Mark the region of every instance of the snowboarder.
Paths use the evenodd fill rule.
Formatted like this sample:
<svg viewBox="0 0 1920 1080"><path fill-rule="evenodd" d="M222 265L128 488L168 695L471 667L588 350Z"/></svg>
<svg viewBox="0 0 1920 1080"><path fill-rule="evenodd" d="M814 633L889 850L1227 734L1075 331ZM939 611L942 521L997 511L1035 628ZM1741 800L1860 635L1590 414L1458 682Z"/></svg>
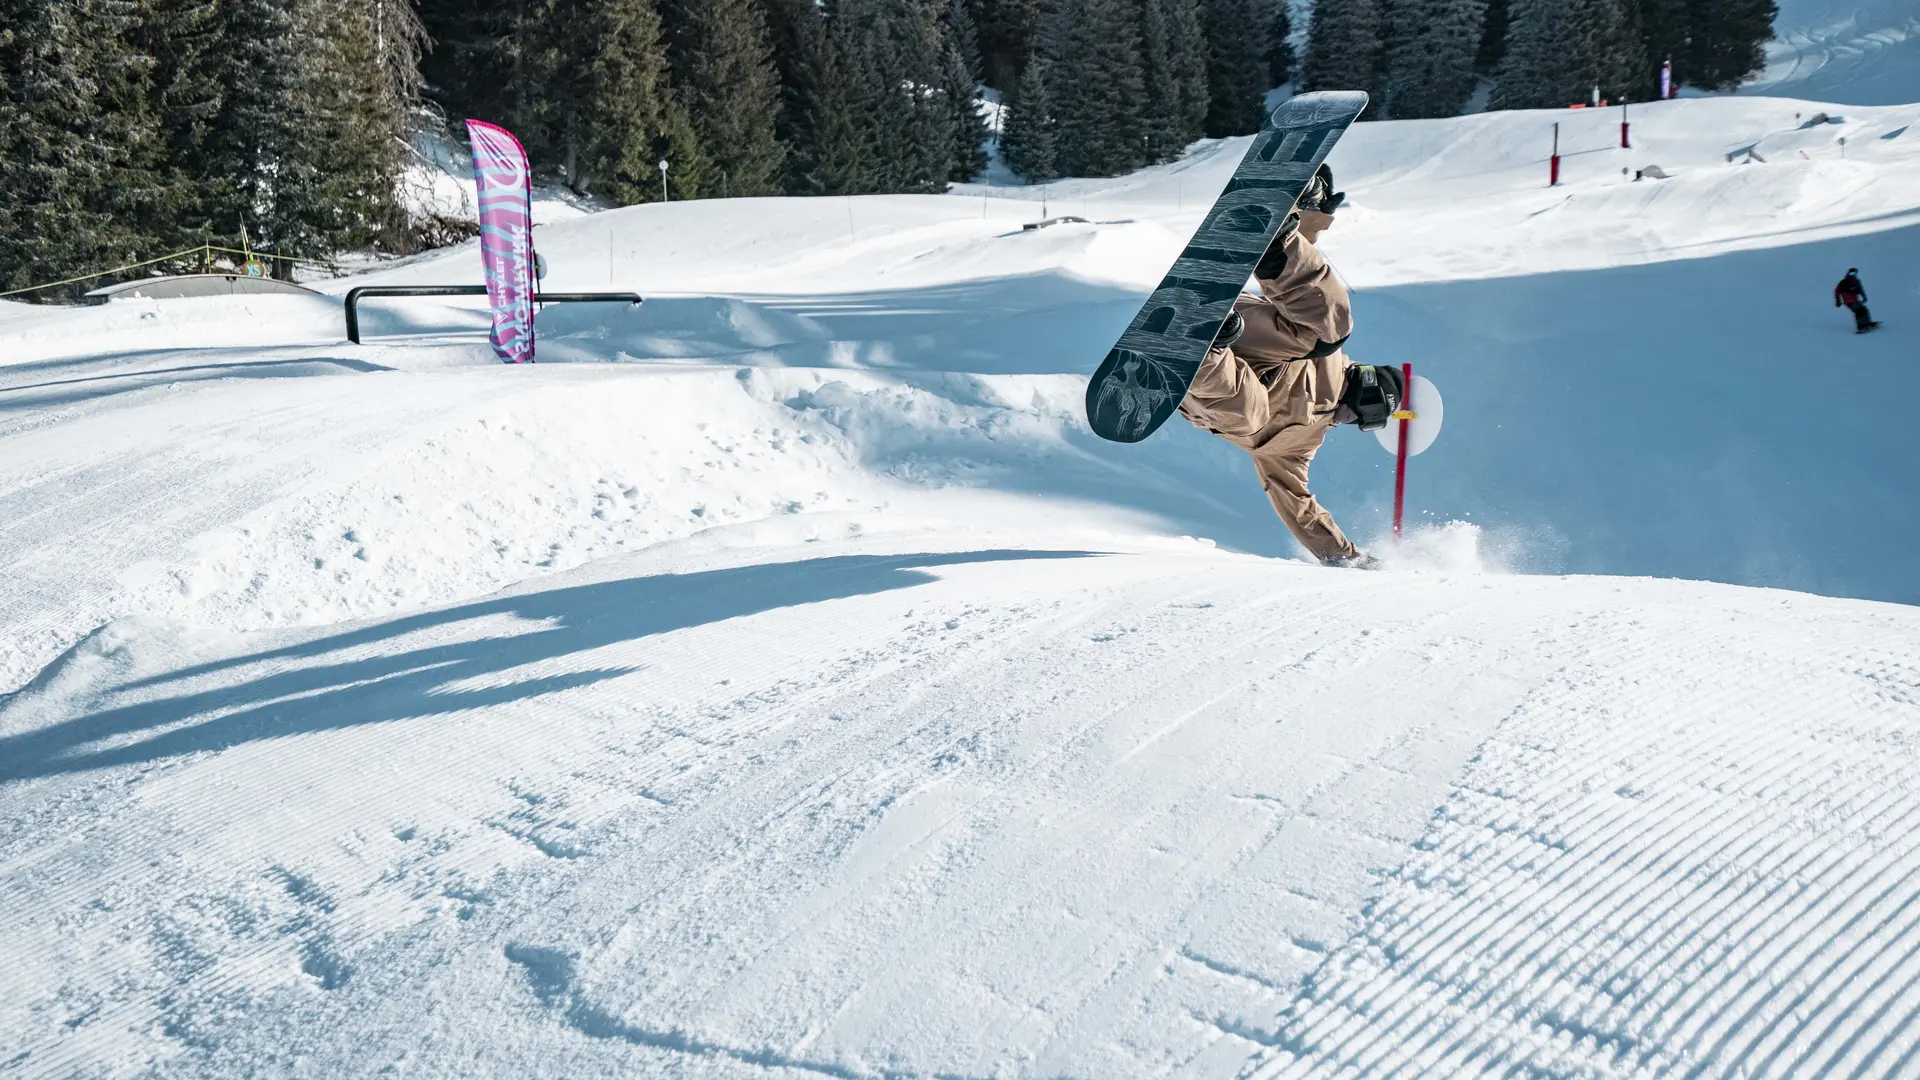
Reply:
<svg viewBox="0 0 1920 1080"><path fill-rule="evenodd" d="M1857 276L1858 272L1857 268L1849 268L1846 275L1836 286L1834 292L1836 306L1845 306L1851 310L1856 320L1856 333L1864 333L1878 325L1870 316L1866 303L1867 298L1863 285Z"/></svg>
<svg viewBox="0 0 1920 1080"><path fill-rule="evenodd" d="M1332 171L1323 165L1304 191L1293 213L1253 272L1261 295L1241 295L1209 350L1179 408L1190 421L1249 452L1272 505L1295 538L1325 565L1376 569L1378 561L1354 546L1307 488L1309 465L1331 426L1352 423L1368 431L1384 426L1403 399L1402 374L1396 367L1359 365L1340 350L1353 329L1348 291L1314 244L1346 196L1332 190Z"/></svg>

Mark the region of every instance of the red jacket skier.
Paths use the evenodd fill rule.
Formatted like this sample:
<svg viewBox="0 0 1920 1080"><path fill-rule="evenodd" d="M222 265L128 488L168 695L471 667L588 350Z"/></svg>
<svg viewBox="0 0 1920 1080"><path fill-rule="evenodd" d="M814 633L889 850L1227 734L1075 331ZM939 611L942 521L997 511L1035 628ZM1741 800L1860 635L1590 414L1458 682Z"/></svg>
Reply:
<svg viewBox="0 0 1920 1080"><path fill-rule="evenodd" d="M1872 320L1866 305L1866 294L1863 285L1857 276L1858 268L1850 268L1845 276L1836 286L1834 292L1836 306L1845 306L1853 312L1856 320L1856 333L1862 333L1879 324Z"/></svg>

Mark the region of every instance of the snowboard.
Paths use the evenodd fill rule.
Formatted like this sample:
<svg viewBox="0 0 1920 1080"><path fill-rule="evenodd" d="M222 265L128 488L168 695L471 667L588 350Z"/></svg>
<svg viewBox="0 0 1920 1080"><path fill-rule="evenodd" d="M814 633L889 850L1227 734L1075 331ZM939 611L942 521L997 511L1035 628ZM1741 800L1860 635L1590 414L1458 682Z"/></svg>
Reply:
<svg viewBox="0 0 1920 1080"><path fill-rule="evenodd" d="M1104 439L1129 443L1145 439L1177 409L1232 304L1308 184L1339 138L1368 104L1368 94L1358 91L1328 91L1298 95L1275 110L1183 252L1093 374L1085 397L1090 427Z"/></svg>

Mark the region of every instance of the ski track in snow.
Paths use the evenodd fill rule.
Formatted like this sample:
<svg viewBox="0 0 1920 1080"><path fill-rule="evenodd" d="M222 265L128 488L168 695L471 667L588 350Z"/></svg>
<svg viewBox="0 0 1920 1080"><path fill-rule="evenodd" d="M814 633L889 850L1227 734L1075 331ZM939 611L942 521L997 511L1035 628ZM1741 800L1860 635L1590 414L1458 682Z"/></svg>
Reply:
<svg viewBox="0 0 1920 1080"><path fill-rule="evenodd" d="M1742 88L1740 92L1799 97L1858 106L1909 103L1920 98L1920 13L1903 0L1857 0L1838 6L1824 0L1782 0L1774 24L1775 38L1767 44L1765 68Z"/></svg>
<svg viewBox="0 0 1920 1080"><path fill-rule="evenodd" d="M1839 1055L1850 1075L1897 1075L1912 1034L1911 749L1920 619L1906 609L1701 586L1677 613L1662 582L1392 577L1366 588L1339 574L1227 556L1014 551L900 554L832 552L801 561L630 576L604 562L502 597L406 619L180 650L129 631L93 672L64 672L14 706L85 718L51 738L13 737L2 909L25 945L8 1029L29 1033L22 1075L54 1075L119 1054L202 1075L330 1061L454 1071L476 1025L490 1027L489 1068L592 1075L694 1060L744 1073L781 1065L833 1075L1229 1073L1251 1049L1278 1047L1294 1075L1500 1075L1521 1062L1545 1075L1736 1075L1738 1066ZM96 982L83 958L110 949L123 960ZM1389 700L1353 702L1347 687L1402 686ZM1808 1028L1769 1060L1785 1023ZM60 827L86 807L87 839Z"/></svg>
<svg viewBox="0 0 1920 1080"><path fill-rule="evenodd" d="M1362 1075L1911 1076L1920 1047L1914 1018L1920 981L1915 872L1919 871L1912 730L1920 667L1889 621L1836 609L1797 611L1785 636L1776 621L1792 603L1757 593L1709 624L1652 612L1593 616L1578 628L1579 656L1563 657L1479 752L1416 853L1372 902L1364 930L1333 956L1291 1010L1262 1077ZM1785 671L1797 690L1784 699L1773 680ZM1675 686L1660 671L1701 671Z"/></svg>
<svg viewBox="0 0 1920 1080"><path fill-rule="evenodd" d="M1808 125L1814 103L1742 97L1661 103L1618 151L1614 114L1519 113L1356 127L1334 162L1353 199L1327 246L1356 287L1362 361L1405 352L1447 389L1450 429L1416 465L1416 503L1437 512L1376 575L1300 564L1236 452L1189 430L1118 450L1083 429L1084 376L1195 224L1242 144L1230 139L1134 177L1052 184L1049 208L1096 221L1026 234L1037 191L972 187L952 196L696 203L577 215L541 227L557 288L640 288L643 309L549 308L537 368L494 365L472 304L370 305L366 346L344 344L330 297L0 311L0 1076L366 1075L1899 1077L1920 1071L1920 804L1914 785L1920 615L1903 605L1641 576L1522 576L1570 567L1914 599L1912 442L1898 425L1830 421L1808 400L1862 385L1895 402L1920 393L1903 326L1920 325L1917 107L1848 108L1840 123ZM1368 437L1334 437L1315 465L1316 489L1358 537L1380 532L1388 461ZM1831 263L1863 265L1887 331L1855 341L1824 303ZM332 285L478 278L470 248ZM1544 189L1538 132L1564 122L1568 184ZM1618 171L1652 162L1677 175L1635 184Z"/></svg>

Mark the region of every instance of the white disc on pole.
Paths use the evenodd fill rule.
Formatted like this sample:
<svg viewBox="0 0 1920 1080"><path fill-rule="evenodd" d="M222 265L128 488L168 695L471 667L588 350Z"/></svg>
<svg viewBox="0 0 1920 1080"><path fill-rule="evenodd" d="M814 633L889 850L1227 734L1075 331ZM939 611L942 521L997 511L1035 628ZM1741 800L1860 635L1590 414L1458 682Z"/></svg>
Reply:
<svg viewBox="0 0 1920 1080"><path fill-rule="evenodd" d="M1409 407L1416 417L1408 422L1409 456L1420 454L1431 446L1441 429L1444 412L1443 399L1434 384L1423 376L1415 374L1409 403L1402 408ZM1380 444L1389 453L1397 456L1400 420L1394 419L1374 433Z"/></svg>

